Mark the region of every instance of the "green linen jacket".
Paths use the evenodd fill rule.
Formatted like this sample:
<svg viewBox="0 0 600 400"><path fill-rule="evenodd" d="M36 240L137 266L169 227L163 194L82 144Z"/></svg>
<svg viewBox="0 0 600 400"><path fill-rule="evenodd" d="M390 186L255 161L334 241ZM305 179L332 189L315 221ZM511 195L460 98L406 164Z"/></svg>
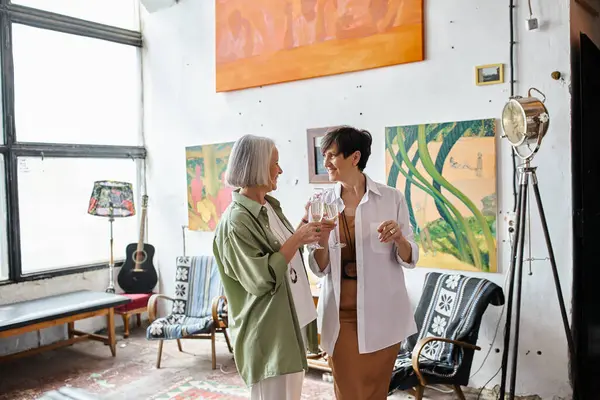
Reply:
<svg viewBox="0 0 600 400"><path fill-rule="evenodd" d="M248 387L266 378L307 370L306 348L304 348L301 332L288 280L288 264L285 258L279 251L281 244L271 232L266 207L242 195L236 189L233 193L233 201L222 216L216 229L213 245L213 249L228 302L229 326L232 335L235 360L239 372ZM307 347L310 352L318 353L316 319L307 328ZM274 197L265 197L288 229L293 232L293 228L283 214L280 204Z"/></svg>

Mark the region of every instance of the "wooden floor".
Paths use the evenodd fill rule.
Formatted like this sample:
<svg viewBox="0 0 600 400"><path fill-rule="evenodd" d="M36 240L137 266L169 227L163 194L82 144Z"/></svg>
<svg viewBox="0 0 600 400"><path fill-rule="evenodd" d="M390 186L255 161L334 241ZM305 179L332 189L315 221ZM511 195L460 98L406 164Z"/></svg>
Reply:
<svg viewBox="0 0 600 400"><path fill-rule="evenodd" d="M199 380L210 378L228 382L241 382L237 374L233 360L222 337L217 344L217 361L220 367L216 370L211 369L210 341L183 341L183 353L179 352L175 342L166 342L163 351L162 368L157 370L155 366L157 343L147 341L144 336L144 328L134 328L129 339L123 339L123 332L117 329L117 356L113 358L105 345L97 342L86 342L9 362L0 364L0 400L34 400L42 393L68 385L72 387L81 388L96 394L103 400L113 400L132 399L138 400L151 399L176 384L190 379ZM323 381L321 372L311 371L307 376L303 391L303 399L334 400L332 383ZM430 389L426 393L426 399L446 400L453 399L453 395L445 395ZM393 394L389 399L408 399L413 397L403 393ZM467 393L467 398L475 400L477 396ZM481 400L493 397L482 396Z"/></svg>

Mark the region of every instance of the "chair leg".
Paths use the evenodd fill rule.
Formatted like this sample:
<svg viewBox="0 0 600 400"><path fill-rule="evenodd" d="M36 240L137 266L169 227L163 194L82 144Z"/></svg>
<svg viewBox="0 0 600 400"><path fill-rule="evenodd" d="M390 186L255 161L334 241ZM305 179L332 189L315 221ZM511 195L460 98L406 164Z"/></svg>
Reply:
<svg viewBox="0 0 600 400"><path fill-rule="evenodd" d="M160 368L161 360L163 345L163 340L160 340L159 343L158 348L158 352L156 364L156 368L158 369Z"/></svg>
<svg viewBox="0 0 600 400"><path fill-rule="evenodd" d="M465 400L465 397L463 392L460 386L460 385L455 384L454 386L453 384L453 388L456 394L459 399L460 400Z"/></svg>
<svg viewBox="0 0 600 400"><path fill-rule="evenodd" d="M137 327L141 327L141 314L136 314L137 323Z"/></svg>
<svg viewBox="0 0 600 400"><path fill-rule="evenodd" d="M222 331L223 332L228 348L230 353L233 353L233 349L231 344L230 341L229 336L226 329L224 327Z"/></svg>
<svg viewBox="0 0 600 400"><path fill-rule="evenodd" d="M182 348L182 344L180 339L177 339L177 343L179 351L182 352L183 352Z"/></svg>
<svg viewBox="0 0 600 400"><path fill-rule="evenodd" d="M129 316L126 314L122 314L122 318L124 326L124 333L123 337L126 338L130 337L129 336Z"/></svg>
<svg viewBox="0 0 600 400"><path fill-rule="evenodd" d="M424 393L424 389L425 387L421 385L419 385L415 387L415 399L418 400L422 400Z"/></svg>
<svg viewBox="0 0 600 400"><path fill-rule="evenodd" d="M215 341L216 337L215 333L215 329L213 326L213 329L211 331L211 338L212 358L212 368L213 370L216 369L216 356Z"/></svg>

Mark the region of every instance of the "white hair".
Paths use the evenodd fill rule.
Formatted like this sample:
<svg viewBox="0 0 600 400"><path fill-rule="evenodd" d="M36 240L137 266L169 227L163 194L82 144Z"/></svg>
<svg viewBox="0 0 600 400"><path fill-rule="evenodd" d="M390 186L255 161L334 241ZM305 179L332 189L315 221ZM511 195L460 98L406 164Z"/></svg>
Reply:
<svg viewBox="0 0 600 400"><path fill-rule="evenodd" d="M270 167L272 152L275 145L274 141L269 138L250 135L244 135L235 142L230 155L227 168L225 175L225 180L228 185L238 188L269 185L271 180L270 175Z"/></svg>

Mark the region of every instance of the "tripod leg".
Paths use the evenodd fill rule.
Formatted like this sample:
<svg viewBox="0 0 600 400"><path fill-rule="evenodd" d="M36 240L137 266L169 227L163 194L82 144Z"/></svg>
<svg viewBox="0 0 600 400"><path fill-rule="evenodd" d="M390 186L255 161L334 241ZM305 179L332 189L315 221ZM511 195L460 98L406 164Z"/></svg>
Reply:
<svg viewBox="0 0 600 400"><path fill-rule="evenodd" d="M557 294L563 323L567 341L571 365L572 367L572 376L574 380L578 380L577 369L577 362L571 329L570 329L562 292L555 258L544 211L538 186L537 178L534 170L533 181L533 187L544 234L549 256Z"/></svg>
<svg viewBox="0 0 600 400"><path fill-rule="evenodd" d="M501 378L500 394L499 399L504 400L505 396L508 365L508 359L510 344L510 340L512 316L513 291L515 274L515 269L517 257L517 251L522 235L521 216L524 212L522 204L524 189L524 182L522 181L519 186L516 215L516 223L514 241L511 252L509 290L506 308L506 316L503 351L501 367L502 371Z"/></svg>
<svg viewBox="0 0 600 400"><path fill-rule="evenodd" d="M510 390L509 399L513 400L515 396L518 356L518 352L520 329L521 301L523 269L524 244L525 238L525 230L526 212L528 204L529 175L525 171L523 194L521 211L520 216L521 220L520 223L521 231L520 240L518 244L518 259L517 264L518 268L517 283L516 308L515 313L515 327L513 349L512 358L511 373Z"/></svg>

